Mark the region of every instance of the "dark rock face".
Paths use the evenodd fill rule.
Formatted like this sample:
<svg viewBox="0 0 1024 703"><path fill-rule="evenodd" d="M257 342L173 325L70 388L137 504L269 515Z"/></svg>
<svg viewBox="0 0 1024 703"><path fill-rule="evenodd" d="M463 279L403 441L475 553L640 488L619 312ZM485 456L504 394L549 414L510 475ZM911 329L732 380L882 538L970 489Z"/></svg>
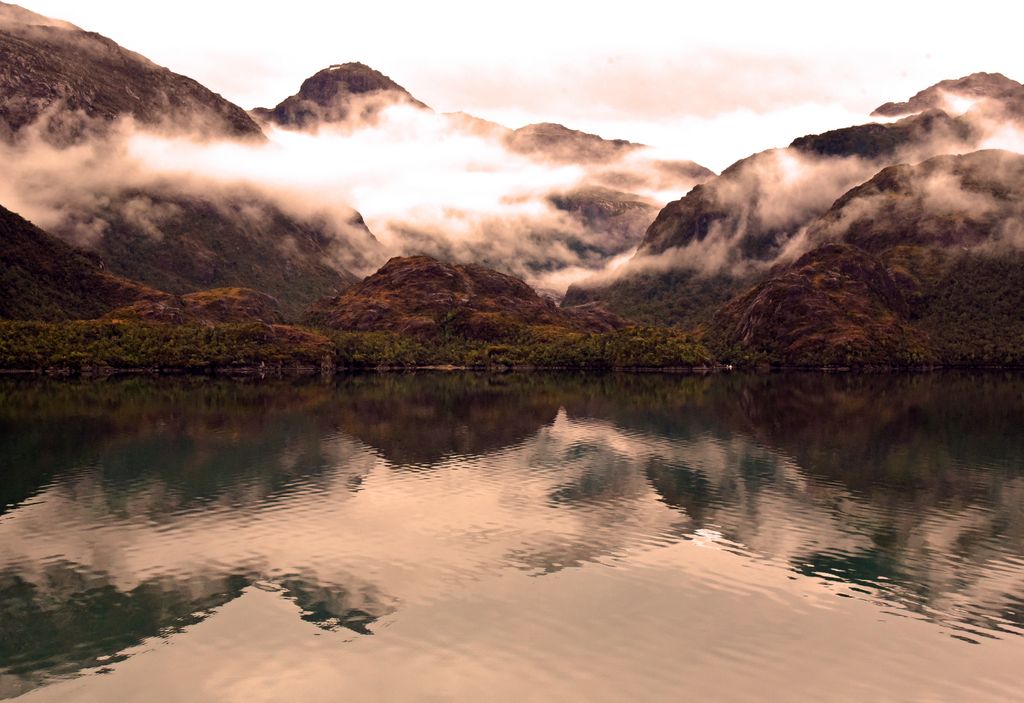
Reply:
<svg viewBox="0 0 1024 703"><path fill-rule="evenodd" d="M167 70L97 34L81 30L69 24L43 18L11 5L0 4L0 129L9 139L39 120L47 138L59 144L73 143L92 133L99 132L116 119L127 115L146 125L207 136L263 138L261 130L246 112L193 80Z"/></svg>
<svg viewBox="0 0 1024 703"><path fill-rule="evenodd" d="M856 248L843 245L826 245L806 255L721 308L712 322L718 346L737 348L744 352L761 355L774 364L801 366L910 363L925 361L927 357L920 335L906 321L908 307L894 279L880 260Z"/></svg>
<svg viewBox="0 0 1024 703"><path fill-rule="evenodd" d="M580 310L560 309L549 300L541 297L523 281L478 265L452 265L422 256L392 259L376 273L331 300L320 303L310 312L310 320L316 324L345 331L391 331L435 338L449 333L476 339L498 340L510 337L523 326L550 326L580 331L606 331L627 327L628 323L597 306L588 306Z"/></svg>
<svg viewBox="0 0 1024 703"><path fill-rule="evenodd" d="M1001 102L1024 102L1024 85L997 73L989 73L979 72L957 79L944 80L919 92L906 102L888 102L877 108L872 114L877 116L896 117L938 108L944 108L948 96L972 99L991 99Z"/></svg>
<svg viewBox="0 0 1024 703"><path fill-rule="evenodd" d="M92 319L111 310L140 300L157 302L170 298L165 293L116 276L104 270L102 261L77 251L12 212L0 207L0 319L43 320Z"/></svg>
<svg viewBox="0 0 1024 703"><path fill-rule="evenodd" d="M252 112L257 118L282 126L301 129L311 128L320 124L342 122L354 118L363 120L372 118L380 109L394 103L402 103L429 110L426 105L416 99L404 88L387 76L361 63L354 62L331 66L320 71L303 82L298 93L286 99L274 108L257 108Z"/></svg>
<svg viewBox="0 0 1024 703"><path fill-rule="evenodd" d="M525 126L513 131L506 136L505 144L511 151L524 154L542 156L555 161L572 163L589 162L604 162L616 159L644 146L620 139L608 140L596 135L574 130L557 123L539 123Z"/></svg>

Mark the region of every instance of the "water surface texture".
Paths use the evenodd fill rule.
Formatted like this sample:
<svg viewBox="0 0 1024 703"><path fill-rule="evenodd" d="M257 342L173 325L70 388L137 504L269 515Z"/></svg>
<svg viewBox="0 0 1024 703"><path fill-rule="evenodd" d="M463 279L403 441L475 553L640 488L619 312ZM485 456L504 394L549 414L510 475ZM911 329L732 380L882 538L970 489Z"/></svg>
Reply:
<svg viewBox="0 0 1024 703"><path fill-rule="evenodd" d="M1024 690L1024 378L1012 374L618 376L437 374L366 376L302 382L184 380L10 381L0 382L0 697L39 701L574 701L781 700L1020 701Z"/></svg>

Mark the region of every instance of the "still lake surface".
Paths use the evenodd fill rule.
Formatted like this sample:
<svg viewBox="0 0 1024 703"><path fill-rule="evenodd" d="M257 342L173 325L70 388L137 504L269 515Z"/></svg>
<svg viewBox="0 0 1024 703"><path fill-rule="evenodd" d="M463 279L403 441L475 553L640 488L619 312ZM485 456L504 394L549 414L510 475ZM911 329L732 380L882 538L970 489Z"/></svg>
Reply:
<svg viewBox="0 0 1024 703"><path fill-rule="evenodd" d="M537 701L815 700L1024 701L1024 377L1009 373L920 375L521 375L423 374L344 377L327 381L224 381L193 379L0 382L0 697L39 701Z"/></svg>

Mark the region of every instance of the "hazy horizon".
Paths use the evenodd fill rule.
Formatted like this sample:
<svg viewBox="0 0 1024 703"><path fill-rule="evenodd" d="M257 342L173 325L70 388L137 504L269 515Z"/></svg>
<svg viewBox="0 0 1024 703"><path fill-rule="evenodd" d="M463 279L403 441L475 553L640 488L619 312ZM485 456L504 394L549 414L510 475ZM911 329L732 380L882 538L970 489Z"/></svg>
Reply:
<svg viewBox="0 0 1024 703"><path fill-rule="evenodd" d="M754 152L786 144L801 135L868 121L870 112L885 101L905 99L931 84L979 71L1000 72L1012 78L1024 76L1024 60L1014 48L1015 22L981 22L1007 13L985 2L968 18L936 8L927 13L873 1L859 4L857 13L825 13L810 3L792 2L765 7L754 3L668 8L647 1L631 3L627 13L573 3L554 5L525 1L504 12L449 0L430 5L340 7L300 0L281 10L255 12L240 3L201 3L189 0L170 6L125 7L123 3L41 0L23 3L27 9L75 23L195 79L243 107L272 106L295 92L304 78L331 64L358 60L384 72L439 112L463 111L513 127L547 120L602 135L647 143L670 157L692 159L717 171Z"/></svg>

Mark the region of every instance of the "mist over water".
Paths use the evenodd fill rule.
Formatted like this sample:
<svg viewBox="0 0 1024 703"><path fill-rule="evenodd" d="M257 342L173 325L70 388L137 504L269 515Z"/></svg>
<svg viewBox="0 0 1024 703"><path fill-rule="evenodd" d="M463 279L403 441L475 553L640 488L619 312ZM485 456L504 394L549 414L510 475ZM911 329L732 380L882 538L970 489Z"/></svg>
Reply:
<svg viewBox="0 0 1024 703"><path fill-rule="evenodd" d="M349 693L363 700L678 700L681 690L719 700L759 700L769 688L787 699L1012 700L1019 696L1018 665L1024 649L1024 377L950 373L915 376L802 375L632 376L431 374L345 377L325 382L104 381L0 382L0 697L33 700L334 700Z"/></svg>

